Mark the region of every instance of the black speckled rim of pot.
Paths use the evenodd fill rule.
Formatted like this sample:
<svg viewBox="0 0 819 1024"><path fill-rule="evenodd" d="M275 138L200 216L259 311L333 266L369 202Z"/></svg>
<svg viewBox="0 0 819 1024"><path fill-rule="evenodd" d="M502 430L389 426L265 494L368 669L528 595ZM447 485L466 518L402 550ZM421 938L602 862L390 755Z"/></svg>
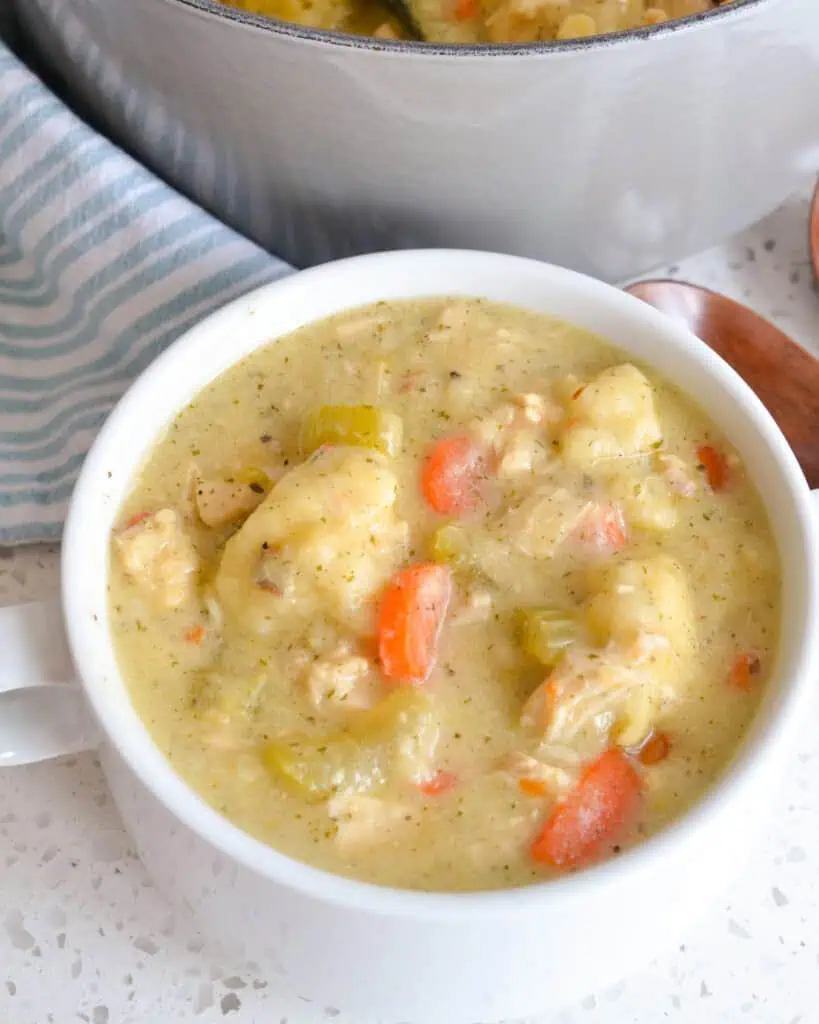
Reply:
<svg viewBox="0 0 819 1024"><path fill-rule="evenodd" d="M211 0L164 0L174 5L181 5L229 22L275 34L336 47L370 50L386 50L424 56L437 55L473 58L491 56L520 57L598 48L642 40L686 30L706 21L726 20L770 0L732 0L712 10L648 27L578 39L528 43L490 44L451 44L429 43L407 40L387 40L378 38L357 36L306 27L255 14Z"/></svg>

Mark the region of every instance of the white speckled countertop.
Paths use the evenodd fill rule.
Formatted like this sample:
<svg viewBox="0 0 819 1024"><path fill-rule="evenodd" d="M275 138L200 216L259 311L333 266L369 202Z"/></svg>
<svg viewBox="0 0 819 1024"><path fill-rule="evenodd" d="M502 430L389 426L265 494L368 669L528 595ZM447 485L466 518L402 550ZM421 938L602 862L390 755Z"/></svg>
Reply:
<svg viewBox="0 0 819 1024"><path fill-rule="evenodd" d="M0 1020L4 1024L169 1024L174 1021L241 1024L312 1024L333 1016L339 1024L363 1024L335 1011L280 997L256 964L212 962L187 924L176 922L146 876L119 823L94 756L88 755L0 773ZM819 1020L819 730L807 723L766 836L731 889L680 948L609 990L589 995L581 1004L544 1018L539 1024L655 1024L817 1024ZM751 232L666 272L721 290L755 307L819 354L819 304L807 258L807 189ZM0 552L0 605L42 597L56 590L57 550L42 547Z"/></svg>

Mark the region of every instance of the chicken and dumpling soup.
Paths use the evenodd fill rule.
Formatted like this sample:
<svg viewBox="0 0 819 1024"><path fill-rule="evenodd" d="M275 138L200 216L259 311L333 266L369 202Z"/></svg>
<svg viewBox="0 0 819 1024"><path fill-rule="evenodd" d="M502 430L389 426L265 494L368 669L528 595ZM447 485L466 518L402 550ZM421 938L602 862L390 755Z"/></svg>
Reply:
<svg viewBox="0 0 819 1024"><path fill-rule="evenodd" d="M111 540L110 615L118 656L134 705L172 765L204 799L238 826L290 856L339 874L377 883L424 890L479 890L535 882L615 855L685 811L727 766L757 708L777 650L781 569L763 505L736 454L691 400L590 333L546 316L484 301L455 298L377 304L310 325L257 351L214 381L171 425L140 472Z"/></svg>
<svg viewBox="0 0 819 1024"><path fill-rule="evenodd" d="M255 13L313 28L386 38L410 38L417 35L427 42L465 44L496 43L523 43L574 39L655 26L668 21L703 13L737 0L401 0L391 3L386 0L221 0L229 5ZM397 19L395 12L400 2L406 9L406 17Z"/></svg>

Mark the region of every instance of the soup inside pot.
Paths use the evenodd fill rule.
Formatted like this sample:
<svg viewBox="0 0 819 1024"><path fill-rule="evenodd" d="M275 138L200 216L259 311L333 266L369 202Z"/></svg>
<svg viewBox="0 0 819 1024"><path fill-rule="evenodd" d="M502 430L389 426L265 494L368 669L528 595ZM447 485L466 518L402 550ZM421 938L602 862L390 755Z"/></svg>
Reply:
<svg viewBox="0 0 819 1024"><path fill-rule="evenodd" d="M405 0L424 39L429 42L470 44L481 43L516 43L572 39L651 26L713 9L732 0ZM315 28L387 38L407 38L406 29L392 14L388 5L375 0L222 0L227 3L251 12Z"/></svg>
<svg viewBox="0 0 819 1024"><path fill-rule="evenodd" d="M775 656L780 608L780 564L762 504L736 454L692 400L594 335L546 316L483 301L455 298L378 304L310 325L257 351L214 381L173 423L141 469L111 541L110 613L117 653L135 708L175 768L201 796L237 825L288 854L336 873L378 883L428 890L478 890L534 882L614 855L684 812L729 763L758 704Z"/></svg>

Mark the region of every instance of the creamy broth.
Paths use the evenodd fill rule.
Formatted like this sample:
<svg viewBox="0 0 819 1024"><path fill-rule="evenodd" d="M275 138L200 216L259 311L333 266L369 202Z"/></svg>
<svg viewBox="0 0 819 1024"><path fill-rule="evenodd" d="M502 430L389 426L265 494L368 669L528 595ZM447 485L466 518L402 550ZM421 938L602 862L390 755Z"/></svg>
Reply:
<svg viewBox="0 0 819 1024"><path fill-rule="evenodd" d="M330 871L373 882L429 890L476 890L534 882L605 857L649 835L683 812L724 771L757 707L777 649L780 580L778 559L763 507L737 456L692 401L600 339L569 324L506 306L458 298L380 304L314 324L257 351L217 379L172 424L139 474L111 542L110 624L133 704L173 766L203 798L234 823L285 853Z"/></svg>

